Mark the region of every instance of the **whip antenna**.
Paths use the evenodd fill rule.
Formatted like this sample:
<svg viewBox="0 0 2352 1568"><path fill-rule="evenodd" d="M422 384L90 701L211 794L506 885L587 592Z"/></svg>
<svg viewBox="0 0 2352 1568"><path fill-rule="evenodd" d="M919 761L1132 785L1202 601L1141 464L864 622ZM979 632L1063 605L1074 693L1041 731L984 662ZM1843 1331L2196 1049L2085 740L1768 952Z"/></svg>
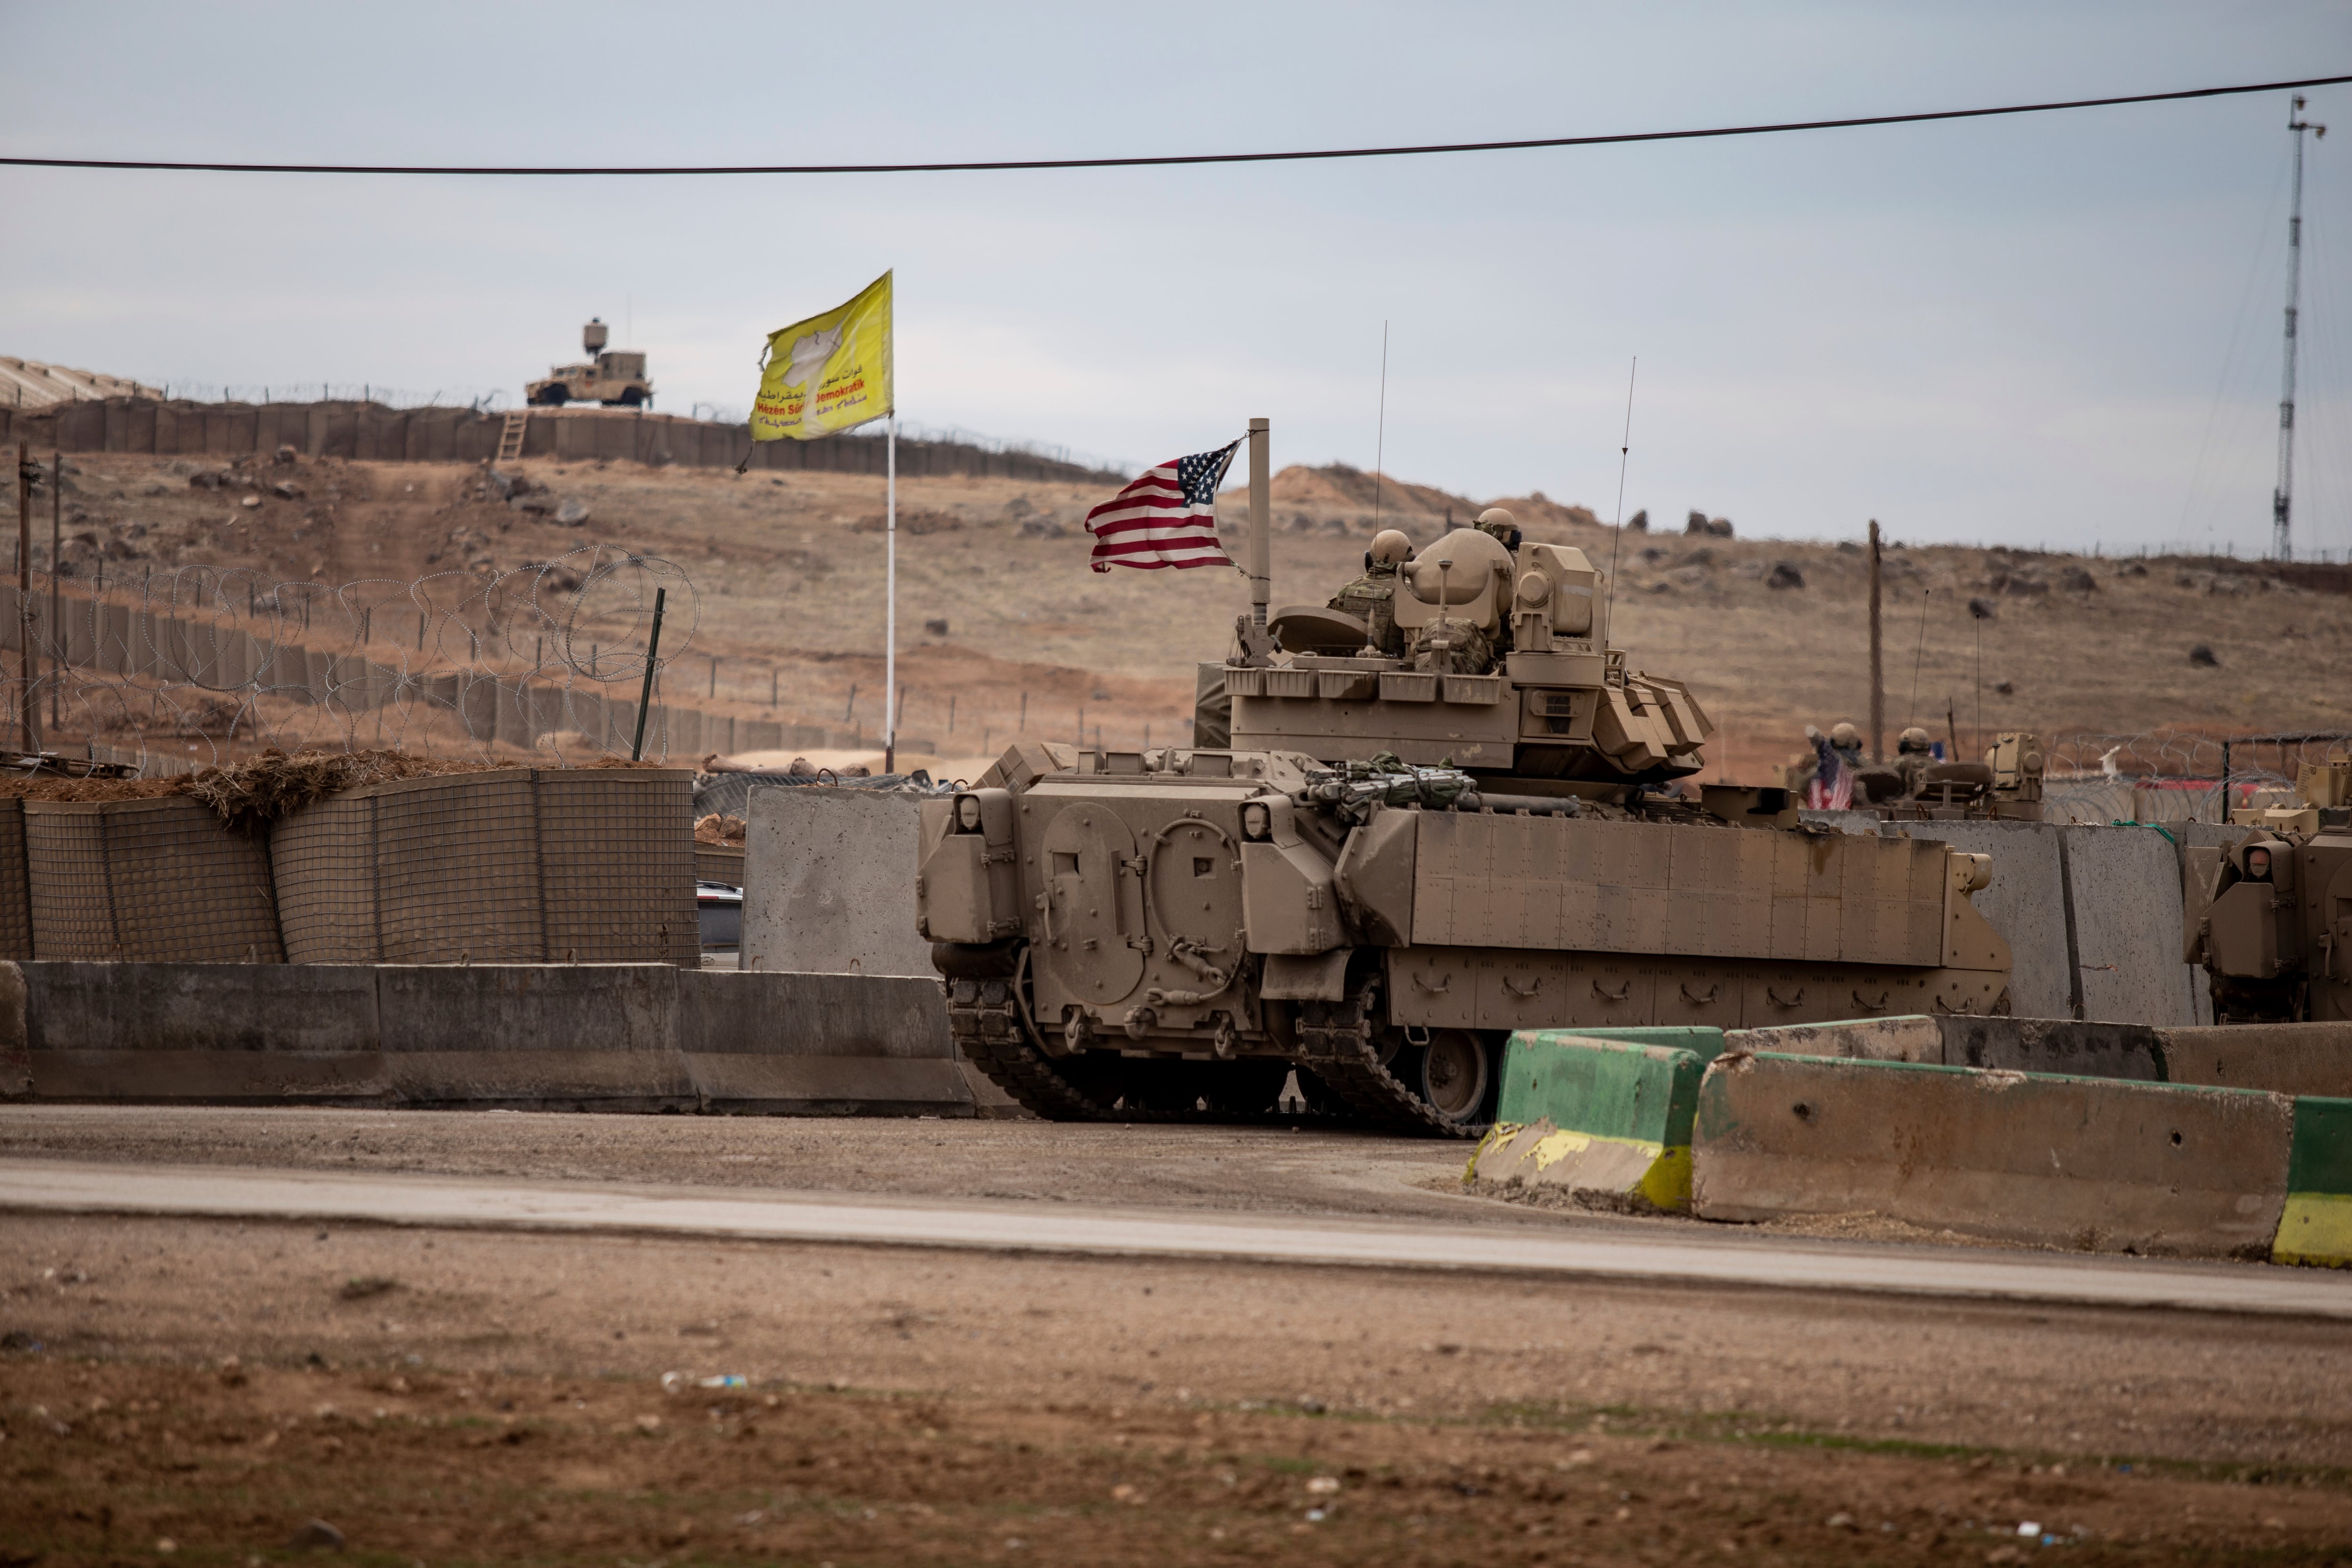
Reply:
<svg viewBox="0 0 2352 1568"><path fill-rule="evenodd" d="M1377 533L1381 515L1381 467L1384 452L1385 376L1390 323L1384 320L1383 326L1378 422L1376 437L1375 488L1375 528Z"/></svg>
<svg viewBox="0 0 2352 1568"><path fill-rule="evenodd" d="M1924 655L1924 641L1928 604L1933 589L1924 590L1917 648L1915 652L1915 676L1909 706L1906 711L1906 729L1915 724L1918 680Z"/></svg>
<svg viewBox="0 0 2352 1568"><path fill-rule="evenodd" d="M1607 651L1607 634L1613 609L1613 595L1617 574L1617 562L1623 529L1622 503L1627 465L1630 452L1630 430L1633 402L1635 376L1638 370L1638 356L1634 356L1629 373L1628 393L1623 434L1621 445L1621 475L1616 507L1616 537L1612 542L1607 593L1604 599L1603 646L1601 650L1605 661Z"/></svg>

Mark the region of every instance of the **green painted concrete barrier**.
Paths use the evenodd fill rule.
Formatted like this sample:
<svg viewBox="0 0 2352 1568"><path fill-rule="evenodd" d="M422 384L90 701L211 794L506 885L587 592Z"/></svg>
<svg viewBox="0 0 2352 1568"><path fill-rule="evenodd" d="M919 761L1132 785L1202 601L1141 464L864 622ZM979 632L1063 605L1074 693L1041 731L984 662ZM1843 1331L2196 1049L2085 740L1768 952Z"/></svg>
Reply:
<svg viewBox="0 0 2352 1568"><path fill-rule="evenodd" d="M2272 1256L2276 1263L2352 1268L2352 1100L2305 1096L2295 1099L2286 1200Z"/></svg>
<svg viewBox="0 0 2352 1568"><path fill-rule="evenodd" d="M1524 1031L1521 1037L1570 1040L1602 1040L1675 1048L1696 1053L1703 1061L1711 1060L1725 1048L1725 1031L1719 1027L1704 1026L1626 1026L1531 1031Z"/></svg>
<svg viewBox="0 0 2352 1568"><path fill-rule="evenodd" d="M1497 1124L1482 1142L1465 1175L1473 1185L1557 1193L1579 1202L1686 1213L1690 1206L1691 1132L1702 1073L1721 1047L1722 1031L1711 1027L1643 1027L1612 1029L1524 1031L1514 1035L1507 1047Z"/></svg>

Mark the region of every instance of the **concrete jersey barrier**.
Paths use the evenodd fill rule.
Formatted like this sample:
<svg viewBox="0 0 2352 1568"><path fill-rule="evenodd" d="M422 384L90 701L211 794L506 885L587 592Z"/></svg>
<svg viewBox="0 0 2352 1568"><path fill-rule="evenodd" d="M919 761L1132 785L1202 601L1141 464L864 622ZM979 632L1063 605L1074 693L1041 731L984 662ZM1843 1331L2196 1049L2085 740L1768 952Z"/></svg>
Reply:
<svg viewBox="0 0 2352 1568"><path fill-rule="evenodd" d="M2194 923L2196 897L2184 884L2194 870L2183 856L2211 855L2211 850L2185 851L2163 830L2138 825L2105 826L1986 820L1886 823L1869 813L1804 812L1806 821L1853 833L1943 842L1964 851L1992 856L1992 881L1973 901L2012 950L2012 1007L2019 1016L2137 1023L2159 1027L2210 1022L2210 1006L2200 1011L2201 976L2180 961L2184 921ZM2184 826L2195 844L2200 824Z"/></svg>
<svg viewBox="0 0 2352 1568"><path fill-rule="evenodd" d="M2146 1026L2038 1018L1910 1015L1735 1031L1726 1037L1726 1049L2162 1082L2168 1080L2167 1059L2160 1031Z"/></svg>
<svg viewBox="0 0 2352 1568"><path fill-rule="evenodd" d="M2261 1089L2300 1096L2352 1098L2352 1022L2321 1022L2200 1026L2160 1031L2170 1079L2179 1082Z"/></svg>
<svg viewBox="0 0 2352 1568"><path fill-rule="evenodd" d="M740 963L744 970L923 977L944 1030L945 1011L927 942L917 931L916 880L919 858L920 801L908 795L812 786L754 788L748 793ZM981 1115L1025 1115L1010 1095L974 1068L964 1075Z"/></svg>
<svg viewBox="0 0 2352 1568"><path fill-rule="evenodd" d="M749 795L741 960L746 969L932 976L929 946L917 932L914 883L919 862L919 802L913 797L873 792L803 787L753 790Z"/></svg>
<svg viewBox="0 0 2352 1568"><path fill-rule="evenodd" d="M1507 1048L1496 1123L1475 1152L1467 1174L1475 1186L1559 1193L1582 1203L1685 1213L1690 1205L1691 1135L1698 1087L1706 1064L1722 1047L1723 1032L1710 1026L1526 1031L1513 1035Z"/></svg>
<svg viewBox="0 0 2352 1568"><path fill-rule="evenodd" d="M2222 1087L2253 1089L2296 1096L2352 1097L2352 1023L2332 1022L2158 1027L2133 1024L1946 1015L1871 1018L1730 1032L1725 1048Z"/></svg>
<svg viewBox="0 0 2352 1568"><path fill-rule="evenodd" d="M2268 1258L2285 1204L2295 1106L2287 1097L2265 1092L1982 1070L1930 1064L1815 1058L1758 1052L1720 1056L1702 1079L1693 1136L1693 1208L1703 1218L1739 1221L1866 1212L1922 1227L2078 1250Z"/></svg>
<svg viewBox="0 0 2352 1568"><path fill-rule="evenodd" d="M1971 898L1976 908L2010 945L2012 960L2011 993L2013 1014L2049 1018L2074 1017L2078 988L2072 974L2066 877L2058 828L2045 824L1989 820L1900 824L1900 830L1916 839L1942 842L1964 852L1991 856L1991 880Z"/></svg>
<svg viewBox="0 0 2352 1568"><path fill-rule="evenodd" d="M664 964L478 965L273 965L36 963L0 965L0 1093L21 1082L34 1100L184 1103L285 1103L830 1114L973 1114L973 1099L953 1056L937 983L914 978L692 971Z"/></svg>
<svg viewBox="0 0 2352 1568"><path fill-rule="evenodd" d="M2174 844L2154 827L2070 826L2056 828L2064 852L2069 917L2081 1018L2172 1026L2198 1022L2189 969L2182 962L2182 906L2172 891L2180 886L2179 854Z"/></svg>

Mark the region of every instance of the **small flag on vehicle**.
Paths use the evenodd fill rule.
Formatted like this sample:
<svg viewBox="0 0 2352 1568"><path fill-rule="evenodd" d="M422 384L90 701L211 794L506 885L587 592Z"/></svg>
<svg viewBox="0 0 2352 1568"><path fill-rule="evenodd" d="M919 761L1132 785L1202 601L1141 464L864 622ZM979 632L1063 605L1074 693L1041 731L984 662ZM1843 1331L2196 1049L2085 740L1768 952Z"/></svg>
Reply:
<svg viewBox="0 0 2352 1568"><path fill-rule="evenodd" d="M1084 525L1095 540L1089 563L1093 572L1107 573L1113 564L1147 569L1234 564L1216 540L1215 493L1241 442L1237 440L1218 450L1180 458L1150 468L1110 500L1090 510Z"/></svg>

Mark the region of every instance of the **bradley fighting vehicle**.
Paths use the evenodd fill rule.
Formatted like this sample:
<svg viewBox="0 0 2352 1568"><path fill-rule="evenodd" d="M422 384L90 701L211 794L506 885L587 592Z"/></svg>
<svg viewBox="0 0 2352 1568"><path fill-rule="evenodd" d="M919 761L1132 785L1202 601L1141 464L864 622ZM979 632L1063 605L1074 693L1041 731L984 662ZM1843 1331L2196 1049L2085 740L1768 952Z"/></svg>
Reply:
<svg viewBox="0 0 2352 1568"><path fill-rule="evenodd" d="M2352 760L2340 756L2301 766L2296 791L2301 805L2236 809L2231 822L2255 831L2220 854L2202 889L2207 907L2189 922L2185 958L2206 968L2217 1023L2352 1020Z"/></svg>
<svg viewBox="0 0 2352 1568"><path fill-rule="evenodd" d="M1457 529L1421 551L1395 574L1392 632L1320 606L1267 612L1265 529L1252 528L1253 603L1222 672L1232 697L1229 745L1129 752L1017 745L970 788L925 804L918 913L947 988L951 1029L968 1058L1031 1110L1058 1120L1267 1110L1291 1068L1318 1108L1396 1128L1470 1135L1492 1121L1507 1035L1529 1027L1642 1025L1758 1026L1896 1014L2007 1012L2010 953L1968 898L1990 878L1990 860L1932 843L1801 828L1785 791L1707 785L1695 804L1664 790L1699 770L1709 722L1684 684L1634 671L1608 639L1606 584L1580 550ZM1263 426L1253 422L1252 518L1268 518Z"/></svg>

